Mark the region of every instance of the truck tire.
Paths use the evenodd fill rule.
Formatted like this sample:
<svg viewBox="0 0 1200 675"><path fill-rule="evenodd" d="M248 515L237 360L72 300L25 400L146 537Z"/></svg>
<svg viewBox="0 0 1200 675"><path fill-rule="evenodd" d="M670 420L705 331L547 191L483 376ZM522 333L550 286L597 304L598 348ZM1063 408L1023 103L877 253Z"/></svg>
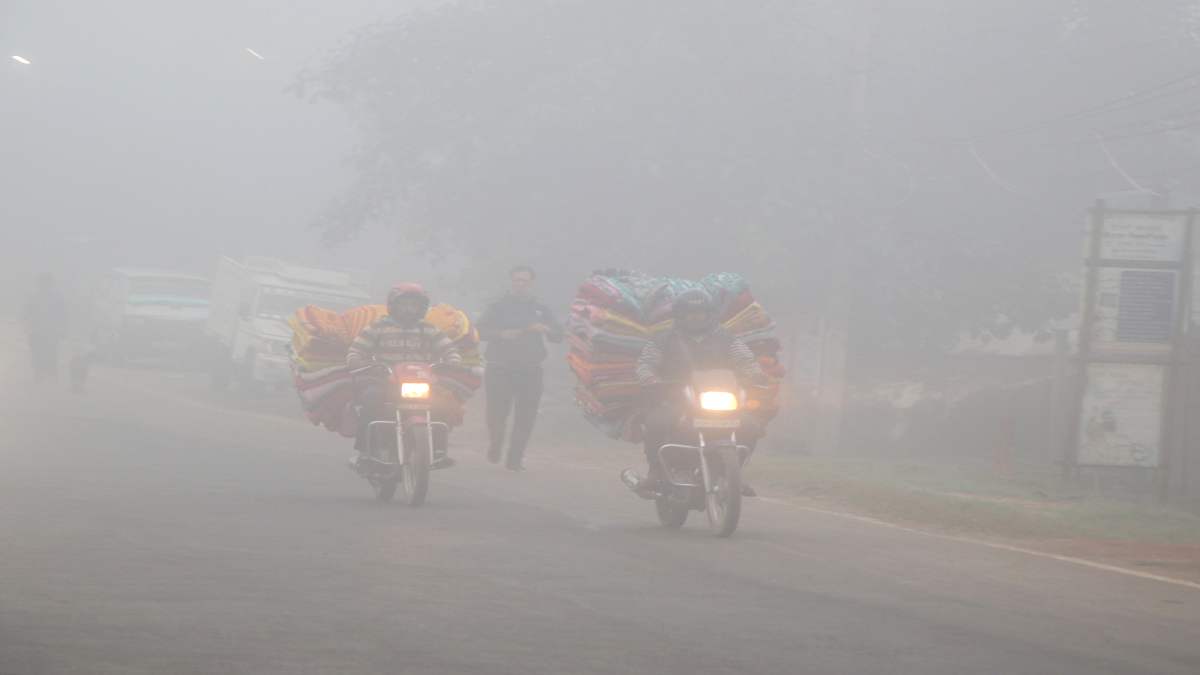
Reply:
<svg viewBox="0 0 1200 675"><path fill-rule="evenodd" d="M222 355L213 358L210 368L210 386L215 391L223 392L228 390L231 383L233 372L232 363Z"/></svg>
<svg viewBox="0 0 1200 675"><path fill-rule="evenodd" d="M244 391L250 394L258 394L262 392L262 383L258 382L254 377L254 365L256 357L254 351L248 351L239 366L238 373L239 384Z"/></svg>
<svg viewBox="0 0 1200 675"><path fill-rule="evenodd" d="M224 345L216 337L208 336L201 346L209 375L211 388L215 391L226 391L230 386L233 376L233 364Z"/></svg>

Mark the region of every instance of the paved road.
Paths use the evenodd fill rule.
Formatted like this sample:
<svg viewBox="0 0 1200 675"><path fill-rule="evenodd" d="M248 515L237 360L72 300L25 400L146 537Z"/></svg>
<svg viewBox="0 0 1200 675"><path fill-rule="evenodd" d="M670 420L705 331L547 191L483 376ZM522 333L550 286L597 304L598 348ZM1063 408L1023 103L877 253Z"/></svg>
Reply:
<svg viewBox="0 0 1200 675"><path fill-rule="evenodd" d="M11 675L62 673L288 673L582 674L587 673L948 673L1112 674L1200 672L1200 590L906 532L759 500L748 507L742 530L732 541L713 540L698 526L674 534L654 527L650 509L624 492L611 471L582 462L540 456L526 475L499 471L463 450L460 468L436 474L431 503L421 511L375 504L343 464L346 444L323 432L270 414L233 411L195 395L185 376L100 371L87 398L24 387L5 401L0 426L0 673Z"/></svg>

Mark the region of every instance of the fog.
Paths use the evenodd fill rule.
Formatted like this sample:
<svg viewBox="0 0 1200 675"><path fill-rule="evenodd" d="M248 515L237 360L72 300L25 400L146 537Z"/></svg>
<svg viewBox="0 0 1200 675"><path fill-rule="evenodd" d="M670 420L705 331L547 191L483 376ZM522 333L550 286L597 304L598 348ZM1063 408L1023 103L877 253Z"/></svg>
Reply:
<svg viewBox="0 0 1200 675"><path fill-rule="evenodd" d="M881 0L207 0L0 0L0 543L0 673L786 673L1196 673L1200 641L1200 434L1190 415L1200 388L1195 210L1200 208L1200 2Z"/></svg>
<svg viewBox="0 0 1200 675"><path fill-rule="evenodd" d="M1074 270L1081 212L1098 196L1120 203L1192 205L1188 182L1195 170L1187 60L1196 48L1189 3L1163 2L1128 9L1069 2L1030 7L988 3L819 3L796 9L779 3L732 13L723 2L682 9L528 4L498 12L467 2L412 15L419 3L361 2L337 3L138 3L7 2L3 24L5 47L34 59L34 68L5 63L4 217L10 250L62 238L108 238L136 256L205 270L215 253L252 254L268 248L281 257L361 262L380 246L425 256L495 261L483 277L519 260L554 269L554 286L569 289L593 266L634 266L686 274L765 265L756 286L801 293L829 279L826 261L855 268L868 301L894 305L899 289L932 294L967 285L951 324L989 322L993 304L1033 325L1047 319L1041 307L1054 290L1013 283L1047 284ZM400 199L400 210L372 219L367 212ZM318 222L343 246L325 246ZM331 208L339 198L362 204Z"/></svg>
<svg viewBox="0 0 1200 675"><path fill-rule="evenodd" d="M286 92L300 69L316 62L356 30L412 4L363 1L337 4L214 2L192 7L184 3L5 2L0 31L7 52L25 54L35 65L24 69L6 56L2 113L6 151L2 165L4 235L7 252L37 252L41 265L53 265L53 252L66 241L105 240L122 252L111 263L182 267L210 273L216 254L264 254L311 259L338 255L319 245L310 227L316 211L348 182L343 160L355 138L345 113L333 107L308 105ZM245 49L251 48L265 58L258 60Z"/></svg>

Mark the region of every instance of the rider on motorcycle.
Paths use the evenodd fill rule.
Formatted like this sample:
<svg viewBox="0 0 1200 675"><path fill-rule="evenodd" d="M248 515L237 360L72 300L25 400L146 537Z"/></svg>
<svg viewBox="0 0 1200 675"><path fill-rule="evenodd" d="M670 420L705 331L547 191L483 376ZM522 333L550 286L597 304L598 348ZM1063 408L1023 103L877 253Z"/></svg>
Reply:
<svg viewBox="0 0 1200 675"><path fill-rule="evenodd" d="M401 363L460 364L462 359L450 338L424 319L430 305L429 296L421 285L413 283L401 283L392 288L387 299L388 315L381 318L365 329L350 346L346 365L353 371L377 363L392 365ZM386 378L366 376L355 377L356 397L361 409L355 448L359 454L350 461L356 465L367 449L366 441L369 422L393 419L397 395ZM447 441L443 428L435 427L434 440L435 450L440 457L436 463L438 468L453 466L454 460L445 454ZM442 418L436 407L432 414L435 420Z"/></svg>
<svg viewBox="0 0 1200 675"><path fill-rule="evenodd" d="M743 385L766 385L767 379L753 353L743 341L720 326L716 310L708 293L698 288L681 293L672 304L673 328L646 344L637 362L636 373L649 407L644 424L644 450L649 466L648 474L641 480L638 489L644 491L654 488L662 478L658 455L660 447L669 442L680 429L687 407L682 398L682 386L689 381L693 370L727 369L734 371ZM761 425L748 414L742 414L742 425L738 430L738 441L752 449L761 433ZM751 497L755 493L745 485L742 491Z"/></svg>

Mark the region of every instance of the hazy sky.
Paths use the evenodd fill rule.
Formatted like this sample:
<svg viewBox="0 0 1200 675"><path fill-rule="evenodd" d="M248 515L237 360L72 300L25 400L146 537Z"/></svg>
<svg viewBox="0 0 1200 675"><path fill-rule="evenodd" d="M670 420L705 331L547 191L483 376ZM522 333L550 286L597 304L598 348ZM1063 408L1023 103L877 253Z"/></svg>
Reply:
<svg viewBox="0 0 1200 675"><path fill-rule="evenodd" d="M304 224L346 180L340 162L355 141L348 120L337 106L307 104L284 91L301 68L317 62L353 30L417 4L412 0L181 1L177 0L0 0L0 188L0 216L6 248L14 251L14 240L54 241L61 237L106 236L119 240L128 257L156 257L169 250L168 259L143 262L203 266L215 251L312 257L318 250ZM32 59L30 68L12 62L13 53ZM247 46L264 55L262 62L244 50Z"/></svg>

